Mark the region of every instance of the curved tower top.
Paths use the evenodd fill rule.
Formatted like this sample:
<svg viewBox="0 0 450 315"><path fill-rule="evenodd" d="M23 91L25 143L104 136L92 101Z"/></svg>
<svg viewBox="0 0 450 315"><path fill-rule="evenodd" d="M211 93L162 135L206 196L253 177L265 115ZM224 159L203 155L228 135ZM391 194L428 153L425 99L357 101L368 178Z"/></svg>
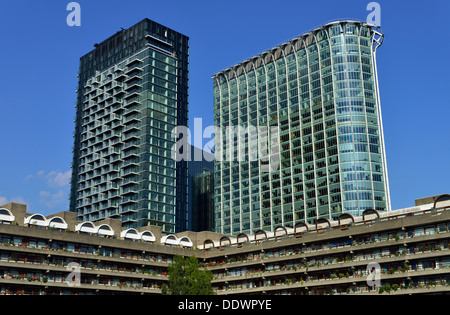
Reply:
<svg viewBox="0 0 450 315"><path fill-rule="evenodd" d="M218 76L226 74L231 75L232 72L239 72L243 69L240 67L245 67L259 59L269 55L273 50L287 49L286 53L290 51L289 49L300 49L306 46L307 47L313 43L316 35L322 31L328 31L330 27L351 24L357 25L361 31L364 27L370 31L373 50L375 51L384 43L384 34L379 26L356 20L346 19L348 20L340 20L332 21L294 38L282 44L276 46L257 55L219 72L213 75L213 79Z"/></svg>

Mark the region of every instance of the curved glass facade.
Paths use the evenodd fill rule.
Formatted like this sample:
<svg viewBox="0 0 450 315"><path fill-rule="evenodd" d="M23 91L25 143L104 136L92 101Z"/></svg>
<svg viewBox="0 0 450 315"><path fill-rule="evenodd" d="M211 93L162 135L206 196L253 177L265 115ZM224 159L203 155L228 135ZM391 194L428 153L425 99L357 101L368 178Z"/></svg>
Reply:
<svg viewBox="0 0 450 315"><path fill-rule="evenodd" d="M253 233L260 229L273 231L278 225L293 226L300 221L314 224L319 217L335 220L343 213L359 215L365 210L371 208L381 211L390 211L389 193L375 59L375 55L383 36L380 31L365 23L353 21L331 23L215 75L214 80L214 123L224 132L219 139L226 139L226 128L240 126L240 131L236 133L237 143L230 152L222 148L223 142L216 141L215 184L215 219L217 232L230 234ZM271 150L271 159L280 162L268 172L263 170L264 162L251 156L260 143L265 143ZM272 136L263 139L262 126L272 130ZM251 136L250 128L257 128L256 136Z"/></svg>

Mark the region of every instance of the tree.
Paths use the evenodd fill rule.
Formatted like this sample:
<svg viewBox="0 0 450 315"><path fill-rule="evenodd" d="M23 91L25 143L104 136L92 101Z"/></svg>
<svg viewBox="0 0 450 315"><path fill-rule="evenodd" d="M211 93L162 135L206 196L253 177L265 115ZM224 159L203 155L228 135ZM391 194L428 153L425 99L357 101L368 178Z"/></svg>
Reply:
<svg viewBox="0 0 450 315"><path fill-rule="evenodd" d="M185 258L176 254L173 264L168 267L169 281L168 286L163 286L162 290L162 294L179 295L215 295L214 291L212 290L211 281L213 277L212 272L208 270L200 270L200 266L198 260L195 256Z"/></svg>

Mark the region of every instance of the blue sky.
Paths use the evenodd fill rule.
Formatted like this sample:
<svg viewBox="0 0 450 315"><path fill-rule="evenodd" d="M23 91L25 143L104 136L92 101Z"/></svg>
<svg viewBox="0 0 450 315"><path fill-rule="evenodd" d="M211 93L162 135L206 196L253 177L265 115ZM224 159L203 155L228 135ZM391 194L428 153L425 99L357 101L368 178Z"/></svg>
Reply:
<svg viewBox="0 0 450 315"><path fill-rule="evenodd" d="M93 49L93 44L102 41L119 30L133 25L144 18L149 18L191 37L190 64L190 121L203 117L203 127L213 124L212 75L226 68L333 20L348 18L364 20L370 12L365 9L370 1L343 0L337 1L316 1L190 0L155 1L151 0L105 1L78 0L81 7L81 27L69 27L66 22L68 0L24 1L0 1L0 26L2 33L0 83L0 204L13 201L29 204L29 212L38 212L45 215L68 209L69 182L72 154L78 63L80 57ZM450 99L446 93L449 89L450 51L450 34L447 22L450 12L450 1L392 1L378 1L381 8L381 26L386 39L378 54L378 66L392 205L394 209L413 206L415 198L450 192L450 160L449 129Z"/></svg>

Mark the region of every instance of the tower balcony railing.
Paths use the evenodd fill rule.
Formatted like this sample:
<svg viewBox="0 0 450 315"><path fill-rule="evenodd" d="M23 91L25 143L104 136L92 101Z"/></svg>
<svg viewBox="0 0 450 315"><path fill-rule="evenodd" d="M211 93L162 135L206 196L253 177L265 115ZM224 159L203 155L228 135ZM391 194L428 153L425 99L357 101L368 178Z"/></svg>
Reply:
<svg viewBox="0 0 450 315"><path fill-rule="evenodd" d="M129 197L124 197L120 200L119 204L122 205L131 203L136 204L139 202L133 198L135 198L134 195Z"/></svg>
<svg viewBox="0 0 450 315"><path fill-rule="evenodd" d="M135 150L129 150L125 151L122 151L122 157L124 158L135 157L139 157L139 153Z"/></svg>
<svg viewBox="0 0 450 315"><path fill-rule="evenodd" d="M127 95L125 95L124 99L126 100L131 98L134 97L139 97L140 95L141 94L137 91L134 91L130 93L127 93Z"/></svg>
<svg viewBox="0 0 450 315"><path fill-rule="evenodd" d="M126 72L121 72L123 71L116 73L115 73L113 77L114 80L119 81L119 82L124 80L127 76L125 73Z"/></svg>
<svg viewBox="0 0 450 315"><path fill-rule="evenodd" d="M121 176L124 177L132 175L138 175L139 173L139 169L138 169L134 167L131 168L126 169L122 169L121 172Z"/></svg>
<svg viewBox="0 0 450 315"><path fill-rule="evenodd" d="M128 177L130 178L126 178L122 180L121 185L123 186L130 185L134 185L138 184L139 180L135 177Z"/></svg>
<svg viewBox="0 0 450 315"><path fill-rule="evenodd" d="M131 122L135 122L135 123L140 121L140 118L136 115L132 115L134 116L130 116L124 117L123 122L126 124Z"/></svg>
<svg viewBox="0 0 450 315"><path fill-rule="evenodd" d="M128 67L132 67L134 65L138 65L143 63L143 60L142 59L137 57L136 55L135 57L131 57L127 62L125 66Z"/></svg>
<svg viewBox="0 0 450 315"><path fill-rule="evenodd" d="M140 139L140 135L138 133L134 132L130 133L128 133L124 134L122 139L125 141L131 140L132 139L136 139L136 140Z"/></svg>
<svg viewBox="0 0 450 315"><path fill-rule="evenodd" d="M125 92L121 87L121 89L115 90L113 91L113 95L114 97L118 97L126 93Z"/></svg>
<svg viewBox="0 0 450 315"><path fill-rule="evenodd" d="M133 97L135 98L125 100L123 104L125 108L126 107L136 104L137 105L141 104L139 96L137 97Z"/></svg>
<svg viewBox="0 0 450 315"><path fill-rule="evenodd" d="M127 108L124 113L123 115L126 116L134 114L139 114L141 111L136 107L130 107L132 108Z"/></svg>
<svg viewBox="0 0 450 315"><path fill-rule="evenodd" d="M127 125L124 129L123 131L126 132L133 130L140 130L140 127L136 124L129 124L131 125Z"/></svg>
<svg viewBox="0 0 450 315"><path fill-rule="evenodd" d="M124 90L127 91L133 88L136 88L141 89L143 87L142 84L137 83L139 82L134 81L134 82L127 84L125 84L125 86ZM132 78L136 78L140 80L141 78L142 77L135 76L133 77L131 77L129 81L128 79L126 82L131 81Z"/></svg>

